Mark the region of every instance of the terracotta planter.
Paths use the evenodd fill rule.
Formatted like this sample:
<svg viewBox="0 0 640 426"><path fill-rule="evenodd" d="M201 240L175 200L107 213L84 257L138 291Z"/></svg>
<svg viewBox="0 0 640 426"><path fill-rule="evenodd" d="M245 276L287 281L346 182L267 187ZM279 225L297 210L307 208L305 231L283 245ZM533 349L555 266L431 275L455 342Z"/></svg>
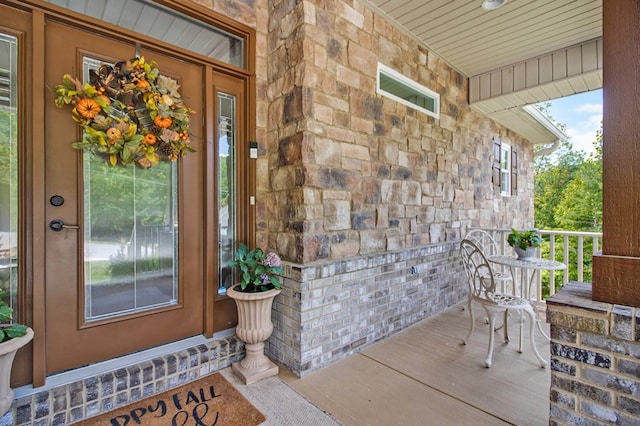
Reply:
<svg viewBox="0 0 640 426"><path fill-rule="evenodd" d="M238 313L238 324L236 328L236 334L245 344L246 355L244 359L232 365L232 370L247 384L253 383L268 377L278 374L278 366L264 355L264 342L271 336L273 329L273 324L271 320L271 311L274 298L282 291L277 289L256 293L245 293L234 290L238 285L228 289L227 295L235 300Z"/></svg>
<svg viewBox="0 0 640 426"><path fill-rule="evenodd" d="M12 339L0 344L0 417L6 413L12 405L14 397L14 393L10 386L10 379L13 360L18 350L27 344L33 339L34 333L31 328L27 328L25 336Z"/></svg>

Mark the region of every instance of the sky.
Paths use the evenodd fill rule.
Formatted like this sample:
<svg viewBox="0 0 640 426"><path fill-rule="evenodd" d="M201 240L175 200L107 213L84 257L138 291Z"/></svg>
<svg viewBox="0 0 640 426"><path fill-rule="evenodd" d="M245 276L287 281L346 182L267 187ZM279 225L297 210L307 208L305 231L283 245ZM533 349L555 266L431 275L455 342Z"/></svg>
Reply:
<svg viewBox="0 0 640 426"><path fill-rule="evenodd" d="M580 150L586 153L590 153L594 151L592 143L596 140L596 131L601 128L602 114L602 89L595 91L587 92L551 101L551 105L549 112L555 121L566 125L566 129L565 133L569 136L575 151Z"/></svg>

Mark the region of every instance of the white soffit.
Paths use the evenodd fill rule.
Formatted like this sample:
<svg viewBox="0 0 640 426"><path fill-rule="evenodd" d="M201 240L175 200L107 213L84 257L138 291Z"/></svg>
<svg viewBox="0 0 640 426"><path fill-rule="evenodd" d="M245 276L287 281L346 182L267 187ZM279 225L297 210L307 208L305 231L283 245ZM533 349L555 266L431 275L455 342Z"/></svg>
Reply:
<svg viewBox="0 0 640 426"><path fill-rule="evenodd" d="M425 45L429 49L443 58L459 71L469 77L481 74L588 41L602 37L602 0L510 0L497 10L487 11L482 8L482 0L363 0L365 4L387 16Z"/></svg>
<svg viewBox="0 0 640 426"><path fill-rule="evenodd" d="M540 113L531 112L529 109L534 109L534 107L528 106L499 111L487 114L488 117L510 129L529 141L534 145L542 145L554 143L567 137L563 132L554 125Z"/></svg>
<svg viewBox="0 0 640 426"><path fill-rule="evenodd" d="M510 0L498 9L487 11L482 8L482 0L363 0L364 4L391 20L395 25L470 79L470 105L536 144L553 142L556 135L523 110L522 106L602 88L602 0Z"/></svg>

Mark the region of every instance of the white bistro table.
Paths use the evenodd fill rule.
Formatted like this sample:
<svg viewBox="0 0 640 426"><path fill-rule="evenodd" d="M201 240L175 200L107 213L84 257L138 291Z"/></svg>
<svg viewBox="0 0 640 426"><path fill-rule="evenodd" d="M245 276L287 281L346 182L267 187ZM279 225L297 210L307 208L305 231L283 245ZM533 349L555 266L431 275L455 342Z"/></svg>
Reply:
<svg viewBox="0 0 640 426"><path fill-rule="evenodd" d="M521 283L519 296L528 299L533 305L537 302L541 302L541 300L534 299L532 292L533 285L537 283L536 278L540 270L546 270L553 271L566 269L566 264L552 260L537 258L520 259L515 256L499 255L494 255L487 258L490 262L497 264L503 265L509 268L515 284L516 278L515 270L519 270ZM543 330L538 313L538 309L534 309L537 317L536 322L539 330L548 340L549 338ZM517 291L514 287L514 293Z"/></svg>

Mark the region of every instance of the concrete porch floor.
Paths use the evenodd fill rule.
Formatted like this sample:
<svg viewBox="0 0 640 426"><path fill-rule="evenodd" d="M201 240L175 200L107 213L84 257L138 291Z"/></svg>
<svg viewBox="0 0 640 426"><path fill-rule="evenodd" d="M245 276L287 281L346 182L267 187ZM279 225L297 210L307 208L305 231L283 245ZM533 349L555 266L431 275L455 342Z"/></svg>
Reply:
<svg viewBox="0 0 640 426"><path fill-rule="evenodd" d="M488 341L488 325L484 323L485 313L480 307L476 307L476 330L467 345L461 345L461 339L467 334L470 314L459 305L414 325L348 358L300 379L285 369L281 368L280 377L293 388L344 425L517 425L549 425L549 411L550 367L540 368L528 342L527 323L523 353L517 353L518 335L517 315L512 315L509 320L511 343L502 344L502 332L497 332L492 367L488 369L484 367ZM535 329L538 349L545 359L549 360L549 342ZM543 329L549 334L549 326L543 320Z"/></svg>

